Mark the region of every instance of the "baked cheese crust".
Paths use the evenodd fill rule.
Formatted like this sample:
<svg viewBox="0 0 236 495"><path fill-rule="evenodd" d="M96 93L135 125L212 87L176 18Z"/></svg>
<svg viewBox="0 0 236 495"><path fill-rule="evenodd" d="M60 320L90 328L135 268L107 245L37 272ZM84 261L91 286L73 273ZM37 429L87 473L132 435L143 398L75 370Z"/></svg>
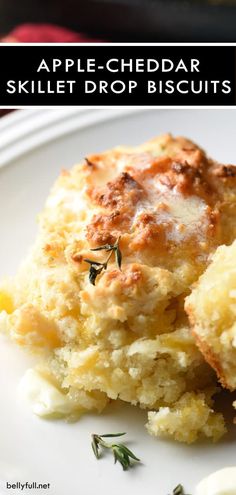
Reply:
<svg viewBox="0 0 236 495"><path fill-rule="evenodd" d="M15 278L3 284L0 294L1 326L17 343L41 354L41 369L71 401L73 411L102 410L110 399L120 399L153 411L147 429L157 435L164 433L179 440L190 442L203 435L217 439L225 432L222 416L213 412L208 389L214 382L214 376L195 344L184 309L184 299L189 293L191 285L206 268L210 256L220 244L232 242L236 232L235 174L233 166L223 166L209 159L199 147L187 139L164 135L135 148L122 147L88 157L69 171L63 171L53 187L39 220L39 232L36 242ZM89 259L96 263L104 263L107 254L104 250L90 251L107 244L115 244L118 240L122 258L121 270L112 255L106 268L97 275L94 286L89 279ZM159 408L170 408L172 426L174 414L186 419L184 436L179 433L183 427L181 422L174 428L161 425ZM187 406L183 397L199 411L194 424L186 414Z"/></svg>

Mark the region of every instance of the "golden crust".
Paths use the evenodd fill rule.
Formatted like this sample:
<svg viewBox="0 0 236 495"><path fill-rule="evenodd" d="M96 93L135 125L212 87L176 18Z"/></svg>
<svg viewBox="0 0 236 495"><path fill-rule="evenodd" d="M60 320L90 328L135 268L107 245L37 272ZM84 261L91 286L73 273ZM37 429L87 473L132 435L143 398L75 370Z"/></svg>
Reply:
<svg viewBox="0 0 236 495"><path fill-rule="evenodd" d="M127 250L126 256L133 250L146 258L151 254L151 259L157 252L157 258L166 251L172 256L178 254L178 246L185 250L187 257L207 256L220 242L228 242L227 238L222 239L221 208L224 209L227 198L226 190L231 191L235 186L235 178L232 166L223 166L207 159L205 153L192 143L182 138L172 139L169 135L162 138L164 143L162 153L159 157L152 153L154 141L150 142L150 152L147 144L139 148L138 152L116 151L103 155L90 156L87 160L86 165L90 170L88 177L87 197L90 204L96 211L86 226L86 239L91 246L114 242L119 236L123 236L123 249ZM102 184L96 185L96 179L98 174L104 171L107 161L112 161L115 177L107 182L105 173ZM192 217L185 219L185 212L192 208ZM197 251L196 246L200 241L202 248ZM175 210L178 206L180 211L175 216ZM113 164L116 159L119 166ZM120 167L122 163L122 169L119 173Z"/></svg>
<svg viewBox="0 0 236 495"><path fill-rule="evenodd" d="M227 388L232 389L230 388L232 387L228 386L227 381L224 374L222 366L219 359L215 353L212 350L209 344L198 336L197 332L194 331L194 324L192 333L195 339L196 343L198 347L202 353L205 359L209 364L215 371L219 380L219 381L224 388Z"/></svg>
<svg viewBox="0 0 236 495"><path fill-rule="evenodd" d="M190 324L191 324L192 334L194 337L196 344L204 357L206 361L215 371L217 375L219 381L224 388L231 388L228 384L220 361L216 354L214 353L212 348L210 344L203 338L198 334L197 327L197 323L195 320L195 313L194 309L189 301L189 298L187 298L185 304L185 309L188 315Z"/></svg>

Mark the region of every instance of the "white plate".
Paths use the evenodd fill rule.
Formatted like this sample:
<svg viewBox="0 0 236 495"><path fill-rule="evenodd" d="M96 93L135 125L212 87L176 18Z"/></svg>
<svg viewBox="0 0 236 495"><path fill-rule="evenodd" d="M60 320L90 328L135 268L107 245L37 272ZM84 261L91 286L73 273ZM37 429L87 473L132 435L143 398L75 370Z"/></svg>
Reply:
<svg viewBox="0 0 236 495"><path fill-rule="evenodd" d="M0 385L1 395L0 418L0 493L17 494L23 491L5 489L6 481L50 483L50 490L26 490L22 492L53 495L92 495L97 493L105 495L142 495L144 491L158 495L167 495L181 481L189 493L193 493L195 484L205 475L223 466L235 464L235 436L232 430L221 443L215 445L209 444L189 446L154 439L145 432L146 412L125 404L112 404L101 416L91 415L85 416L76 424L67 424L62 421L46 421L33 416L16 394L19 379L29 364L29 358L23 352L1 337L0 356ZM63 110L24 110L3 118L0 123L1 140L0 145L0 211L1 238L0 247L0 275L13 274L34 238L36 230L35 216L42 206L53 181L63 167L69 167L89 153L99 151L118 144L137 144L160 133L171 132L188 136L207 149L212 156L224 162L236 163L236 110L145 110L140 111L114 110L86 110L67 109ZM90 445L90 433L101 432L127 431L128 443L142 460L142 465L125 473L119 465L114 466L109 455L98 461L93 456Z"/></svg>

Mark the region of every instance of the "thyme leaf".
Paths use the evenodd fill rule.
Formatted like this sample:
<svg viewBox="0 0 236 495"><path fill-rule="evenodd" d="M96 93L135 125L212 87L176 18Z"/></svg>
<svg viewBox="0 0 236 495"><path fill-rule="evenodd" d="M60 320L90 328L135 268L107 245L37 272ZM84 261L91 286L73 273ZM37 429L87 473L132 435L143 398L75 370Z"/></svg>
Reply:
<svg viewBox="0 0 236 495"><path fill-rule="evenodd" d="M93 264L91 264L89 272L89 280L91 284L95 286L95 282L97 277L102 271L105 268L102 266L99 267Z"/></svg>
<svg viewBox="0 0 236 495"><path fill-rule="evenodd" d="M120 270L121 270L122 258L122 254L119 247L119 240L120 238L116 241L115 246L115 254L116 262Z"/></svg>
<svg viewBox="0 0 236 495"><path fill-rule="evenodd" d="M173 491L173 495L184 495L184 492L183 487L180 483Z"/></svg>
<svg viewBox="0 0 236 495"><path fill-rule="evenodd" d="M123 470L127 470L132 466L134 461L139 463L140 459L136 457L134 453L125 445L121 443L107 443L103 438L112 438L122 436L127 433L118 433L114 434L106 434L102 435L92 434L92 449L94 453L96 458L99 459L102 448L112 451L115 463L119 462L123 468Z"/></svg>
<svg viewBox="0 0 236 495"><path fill-rule="evenodd" d="M95 435L92 435L92 440L91 444L94 454L97 459L99 459L99 454L98 443L95 437Z"/></svg>
<svg viewBox="0 0 236 495"><path fill-rule="evenodd" d="M94 248L90 249L92 251L98 251L102 250L109 251L113 250L115 245L107 244Z"/></svg>
<svg viewBox="0 0 236 495"><path fill-rule="evenodd" d="M122 436L126 434L126 432L121 432L123 433L106 434L100 435L100 438L109 438Z"/></svg>
<svg viewBox="0 0 236 495"><path fill-rule="evenodd" d="M88 263L93 266L99 267L100 266L104 266L104 263L98 262L94 260L89 260L91 259L84 258L84 261Z"/></svg>
<svg viewBox="0 0 236 495"><path fill-rule="evenodd" d="M126 455L133 459L134 460L139 461L141 460L137 458L131 450L126 447L128 446L124 446L126 445L120 443L119 446L120 449L122 449L122 452Z"/></svg>
<svg viewBox="0 0 236 495"><path fill-rule="evenodd" d="M175 488L172 493L172 495L186 495L183 486L180 484L178 484Z"/></svg>

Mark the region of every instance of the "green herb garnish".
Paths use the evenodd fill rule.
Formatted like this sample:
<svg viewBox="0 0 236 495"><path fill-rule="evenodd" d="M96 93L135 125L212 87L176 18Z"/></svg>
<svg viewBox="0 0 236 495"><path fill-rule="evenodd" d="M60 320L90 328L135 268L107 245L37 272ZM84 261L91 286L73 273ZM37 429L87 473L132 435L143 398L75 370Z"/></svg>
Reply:
<svg viewBox="0 0 236 495"><path fill-rule="evenodd" d="M173 495L184 495L184 492L183 487L180 483L173 491Z"/></svg>
<svg viewBox="0 0 236 495"><path fill-rule="evenodd" d="M128 449L125 444L119 443L107 443L103 438L112 438L122 436L127 433L117 433L115 434L107 434L101 435L93 434L92 437L92 443L91 443L93 451L97 459L99 459L101 452L101 448L110 449L113 453L115 463L118 461L122 466L124 471L128 469L132 466L132 461L140 462L140 460L135 456L133 452Z"/></svg>
<svg viewBox="0 0 236 495"><path fill-rule="evenodd" d="M109 252L109 254L105 262L97 262L96 260L92 260L87 258L84 259L84 261L90 264L89 276L89 280L92 285L95 285L96 279L97 277L102 271L107 269L107 266L110 259L114 251L117 265L121 271L122 255L119 246L119 244L120 236L113 245L111 244L106 244L95 248L89 249L92 251L98 251L103 250Z"/></svg>
<svg viewBox="0 0 236 495"><path fill-rule="evenodd" d="M121 270L122 256L119 246L119 244L120 236L113 245L111 244L107 244L100 246L96 248L92 248L91 251L97 251L101 250L110 251L114 252L115 254L116 261L119 268Z"/></svg>
<svg viewBox="0 0 236 495"><path fill-rule="evenodd" d="M183 486L180 484L176 486L172 493L172 495L188 495L186 494L185 494Z"/></svg>
<svg viewBox="0 0 236 495"><path fill-rule="evenodd" d="M92 260L86 259L84 259L84 261L90 264L89 276L89 280L92 285L95 285L96 278L105 268L105 264L101 263L96 263Z"/></svg>

